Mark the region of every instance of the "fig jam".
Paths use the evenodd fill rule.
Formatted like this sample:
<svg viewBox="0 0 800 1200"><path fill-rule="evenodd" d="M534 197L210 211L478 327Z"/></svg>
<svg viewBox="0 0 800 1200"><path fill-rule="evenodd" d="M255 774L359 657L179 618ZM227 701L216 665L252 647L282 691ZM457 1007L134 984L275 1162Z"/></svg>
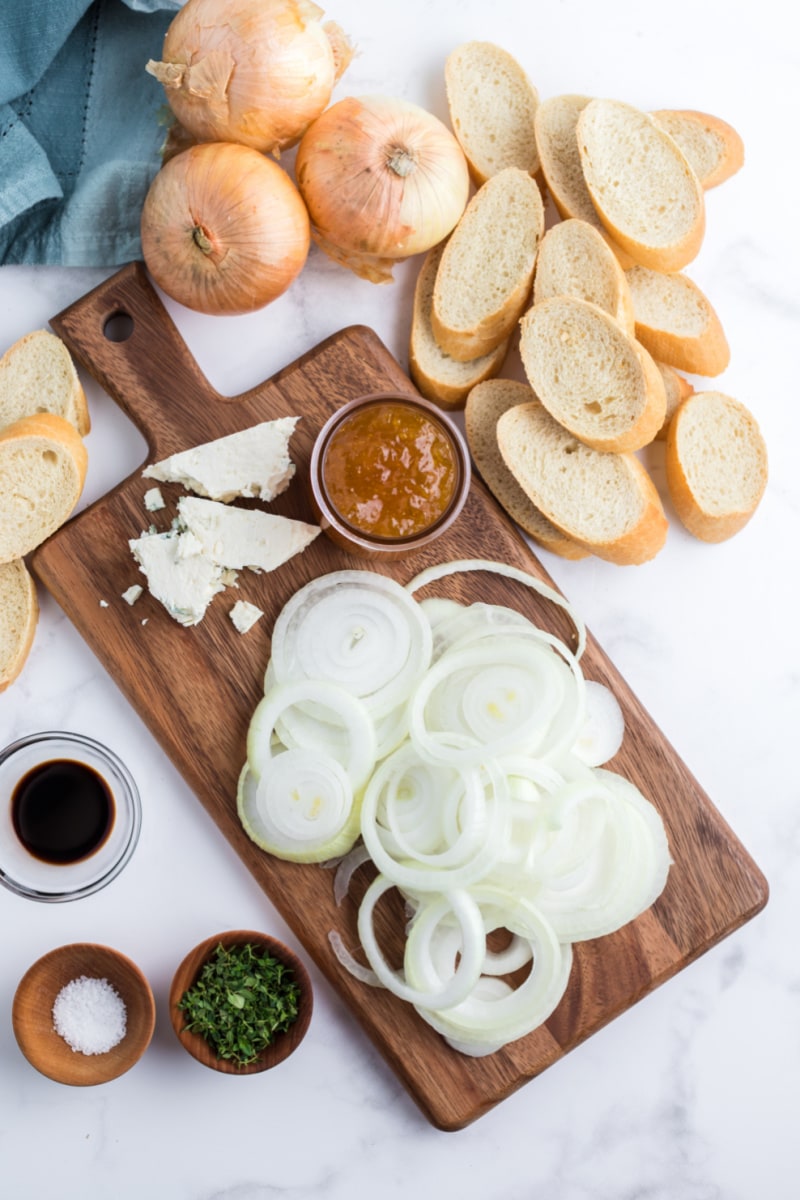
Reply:
<svg viewBox="0 0 800 1200"><path fill-rule="evenodd" d="M324 486L329 502L344 522L360 533L386 540L409 538L426 531L439 521L451 504L458 484L458 463L451 437L440 423L408 404L385 402L368 406L345 417L333 432L326 446L322 466Z"/></svg>

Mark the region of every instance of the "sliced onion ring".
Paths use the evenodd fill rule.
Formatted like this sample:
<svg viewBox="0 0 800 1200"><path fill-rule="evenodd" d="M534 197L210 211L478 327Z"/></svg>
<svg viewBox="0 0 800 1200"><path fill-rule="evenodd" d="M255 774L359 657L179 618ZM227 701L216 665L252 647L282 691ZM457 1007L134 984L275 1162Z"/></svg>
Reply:
<svg viewBox="0 0 800 1200"><path fill-rule="evenodd" d="M531 574L509 564L485 559L464 559L437 564L423 570L405 585L407 590L412 594L428 585L452 574L482 571L498 574L510 578L527 586L562 609L568 616L576 631L577 639L576 657L580 658L586 646L586 632L584 624L570 603L559 593Z"/></svg>

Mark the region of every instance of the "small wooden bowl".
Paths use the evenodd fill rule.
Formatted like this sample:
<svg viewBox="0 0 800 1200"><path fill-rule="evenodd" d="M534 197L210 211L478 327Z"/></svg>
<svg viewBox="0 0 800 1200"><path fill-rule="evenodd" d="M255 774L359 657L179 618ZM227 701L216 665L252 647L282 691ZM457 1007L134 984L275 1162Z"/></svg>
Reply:
<svg viewBox="0 0 800 1200"><path fill-rule="evenodd" d="M218 934L203 941L186 956L176 971L169 993L169 1010L173 1027L182 1045L198 1062L219 1072L237 1075L255 1074L273 1067L290 1056L303 1039L309 1027L313 1008L313 993L311 979L304 965L297 955L281 942L261 932L245 930L235 930ZM195 984L205 963L213 957L220 942L227 949L248 944L260 951L268 953L291 968L300 990L297 1018L286 1032L279 1034L271 1044L265 1048L252 1064L240 1067L228 1060L218 1058L214 1050L200 1034L184 1030L184 1014L177 1006L187 990Z"/></svg>
<svg viewBox="0 0 800 1200"><path fill-rule="evenodd" d="M57 948L42 957L31 966L18 985L12 1006L12 1020L15 1036L22 1053L39 1072L60 1083L78 1086L91 1086L107 1082L125 1073L140 1059L151 1040L155 1023L155 1002L149 983L138 967L122 953L103 945L87 943L73 943ZM126 1033L118 1044L104 1054L87 1054L72 1049L54 1028L53 1005L61 989L80 976L105 979L116 990L126 1007Z"/></svg>

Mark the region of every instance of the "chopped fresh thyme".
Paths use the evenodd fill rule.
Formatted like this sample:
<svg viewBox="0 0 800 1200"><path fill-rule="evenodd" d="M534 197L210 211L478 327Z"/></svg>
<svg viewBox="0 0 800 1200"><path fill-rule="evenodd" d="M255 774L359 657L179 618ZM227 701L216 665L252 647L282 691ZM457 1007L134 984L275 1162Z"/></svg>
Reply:
<svg viewBox="0 0 800 1200"><path fill-rule="evenodd" d="M220 1059L230 1060L242 1067L253 1063L261 1052L280 1032L286 1032L297 1017L300 991L291 968L267 952L260 952L250 944L225 948L220 942L213 957L204 966L195 984L185 992L178 1005L187 1019L183 1030L194 1032L204 1037Z"/></svg>

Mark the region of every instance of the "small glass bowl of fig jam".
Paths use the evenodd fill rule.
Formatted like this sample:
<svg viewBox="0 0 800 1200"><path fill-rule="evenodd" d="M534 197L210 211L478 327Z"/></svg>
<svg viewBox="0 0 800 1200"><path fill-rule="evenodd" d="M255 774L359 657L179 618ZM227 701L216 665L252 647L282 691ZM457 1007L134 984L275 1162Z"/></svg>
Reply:
<svg viewBox="0 0 800 1200"><path fill-rule="evenodd" d="M126 766L113 752L92 739L74 733L51 731L22 738L0 752L0 883L18 895L45 902L59 902L77 899L102 889L117 876L134 852L141 828L141 803L136 785Z"/></svg>
<svg viewBox="0 0 800 1200"><path fill-rule="evenodd" d="M425 547L452 526L467 500L471 479L469 453L461 431L438 407L420 397L390 392L363 396L340 407L324 425L315 441L310 464L311 499L322 530L338 545L360 556L376 559L400 558Z"/></svg>

